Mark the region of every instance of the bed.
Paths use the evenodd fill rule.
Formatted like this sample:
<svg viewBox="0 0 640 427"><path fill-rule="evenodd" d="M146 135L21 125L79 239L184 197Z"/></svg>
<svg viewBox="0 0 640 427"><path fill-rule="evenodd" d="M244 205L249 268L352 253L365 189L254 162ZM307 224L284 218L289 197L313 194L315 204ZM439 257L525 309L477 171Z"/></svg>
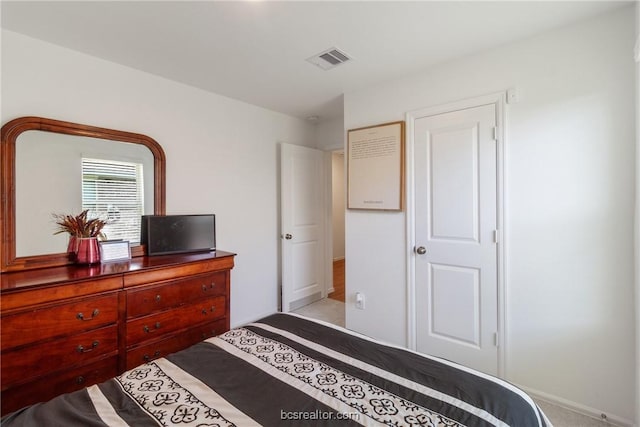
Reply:
<svg viewBox="0 0 640 427"><path fill-rule="evenodd" d="M187 349L140 366L106 382L19 410L4 417L1 423L3 427L20 426L179 426L218 427L229 426L368 425L443 427L474 426L550 426L549 421L528 395L507 382L441 359L426 356L375 341L340 328L294 315L278 313L197 344Z"/></svg>

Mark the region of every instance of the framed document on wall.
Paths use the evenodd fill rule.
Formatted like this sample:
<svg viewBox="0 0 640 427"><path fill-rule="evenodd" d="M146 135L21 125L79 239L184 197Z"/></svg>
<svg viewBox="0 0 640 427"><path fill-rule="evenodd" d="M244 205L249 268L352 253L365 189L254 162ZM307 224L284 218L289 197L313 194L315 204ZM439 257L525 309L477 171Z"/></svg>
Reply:
<svg viewBox="0 0 640 427"><path fill-rule="evenodd" d="M349 130L347 140L347 209L353 209L399 211L403 210L404 187L403 183L404 161L404 121L398 121L379 125Z"/></svg>

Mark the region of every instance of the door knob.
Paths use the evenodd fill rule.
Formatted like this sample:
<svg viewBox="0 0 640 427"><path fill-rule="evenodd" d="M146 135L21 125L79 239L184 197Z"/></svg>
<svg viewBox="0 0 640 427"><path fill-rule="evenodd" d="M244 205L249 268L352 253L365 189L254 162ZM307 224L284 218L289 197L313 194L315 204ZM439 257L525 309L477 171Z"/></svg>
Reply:
<svg viewBox="0 0 640 427"><path fill-rule="evenodd" d="M422 255L426 254L426 248L424 246L420 246L416 248L416 253L420 255Z"/></svg>
<svg viewBox="0 0 640 427"><path fill-rule="evenodd" d="M286 234L284 235L286 236L284 236L286 240L290 240L292 239L292 235L288 233Z"/></svg>

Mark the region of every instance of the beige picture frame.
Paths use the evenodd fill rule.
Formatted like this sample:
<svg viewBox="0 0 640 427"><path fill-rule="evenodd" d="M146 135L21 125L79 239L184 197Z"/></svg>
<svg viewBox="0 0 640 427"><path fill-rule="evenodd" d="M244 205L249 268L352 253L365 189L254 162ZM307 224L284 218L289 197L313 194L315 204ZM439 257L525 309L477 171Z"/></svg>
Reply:
<svg viewBox="0 0 640 427"><path fill-rule="evenodd" d="M347 137L347 209L397 211L402 211L404 207L404 188L405 124L404 120L348 130Z"/></svg>

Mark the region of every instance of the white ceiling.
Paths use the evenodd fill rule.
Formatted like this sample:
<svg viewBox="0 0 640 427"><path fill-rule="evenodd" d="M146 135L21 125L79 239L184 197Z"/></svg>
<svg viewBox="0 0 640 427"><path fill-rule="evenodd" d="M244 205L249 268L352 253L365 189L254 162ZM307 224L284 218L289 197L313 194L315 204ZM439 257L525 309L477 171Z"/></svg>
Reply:
<svg viewBox="0 0 640 427"><path fill-rule="evenodd" d="M142 1L112 2L80 1L60 2L2 1L2 28L20 33L256 105L300 117L319 116L322 121L342 115L342 94L414 73L439 63L524 38L632 3L609 1L502 1L496 2L468 1L355 1L351 2L307 1L227 1ZM304 60L331 47L337 47L350 55L354 60L325 72Z"/></svg>

